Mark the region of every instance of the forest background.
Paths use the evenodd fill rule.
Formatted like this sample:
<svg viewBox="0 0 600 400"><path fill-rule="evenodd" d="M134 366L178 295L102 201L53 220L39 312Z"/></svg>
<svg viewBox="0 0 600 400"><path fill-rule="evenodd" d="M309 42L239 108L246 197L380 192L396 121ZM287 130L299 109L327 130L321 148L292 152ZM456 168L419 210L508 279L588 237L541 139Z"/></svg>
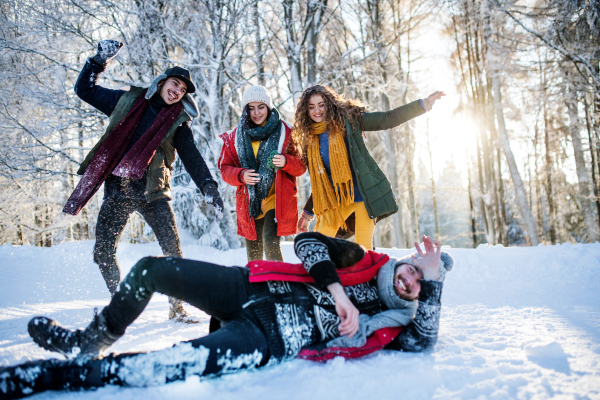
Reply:
<svg viewBox="0 0 600 400"><path fill-rule="evenodd" d="M386 111L443 89L448 95L428 114L392 130L366 133L368 147L393 186L401 212L376 224L374 242L377 247L408 247L424 233L454 247L475 247L481 244L528 245L599 241L600 234L600 0L507 1L503 0L208 0L200 1L178 0L0 0L0 244L48 246L65 241L93 239L96 219L102 199L102 189L76 218L60 212L79 178L75 173L81 160L103 132L109 119L78 99L73 90L78 73L101 39L116 39L126 44L101 78L100 84L108 87L147 86L155 76L174 64L190 69L198 90L194 95L202 114L192 125L197 145L217 181L225 203L225 218L219 223L178 159L173 172L173 203L179 228L188 230L200 243L224 250L244 245L236 233L234 188L224 183L216 166L222 142L217 136L237 125L241 110L239 104L244 89L251 84L266 85L285 119L292 122L295 103L304 88L316 83L330 86L349 97L360 99L370 111ZM156 239L141 217L134 214L122 239L140 243ZM299 181L299 208L311 192L307 173Z"/></svg>

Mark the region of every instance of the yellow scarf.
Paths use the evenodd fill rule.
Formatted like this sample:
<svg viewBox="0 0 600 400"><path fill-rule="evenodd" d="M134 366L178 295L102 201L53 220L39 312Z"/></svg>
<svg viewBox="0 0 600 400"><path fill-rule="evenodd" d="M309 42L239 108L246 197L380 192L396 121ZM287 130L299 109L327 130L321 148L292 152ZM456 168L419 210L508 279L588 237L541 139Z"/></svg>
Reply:
<svg viewBox="0 0 600 400"><path fill-rule="evenodd" d="M325 132L327 128L324 122L312 124L311 133L308 138L307 153L313 198L314 212L317 217L317 229L322 221L327 226L339 226L345 228L345 221L341 214L340 210L354 202L354 195L352 178L347 151L342 132L329 131L329 156L331 175L331 182L320 155L319 135Z"/></svg>

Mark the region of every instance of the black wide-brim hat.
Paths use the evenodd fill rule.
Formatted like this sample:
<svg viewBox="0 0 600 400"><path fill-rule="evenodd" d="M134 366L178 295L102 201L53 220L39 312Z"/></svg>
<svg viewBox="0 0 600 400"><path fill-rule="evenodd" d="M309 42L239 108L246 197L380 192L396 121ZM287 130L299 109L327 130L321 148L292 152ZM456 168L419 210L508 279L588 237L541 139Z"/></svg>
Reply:
<svg viewBox="0 0 600 400"><path fill-rule="evenodd" d="M191 79L191 76L189 71L183 68L177 66L167 69L164 74L168 77L175 77L185 82L187 87L186 93L190 94L195 92L196 88Z"/></svg>

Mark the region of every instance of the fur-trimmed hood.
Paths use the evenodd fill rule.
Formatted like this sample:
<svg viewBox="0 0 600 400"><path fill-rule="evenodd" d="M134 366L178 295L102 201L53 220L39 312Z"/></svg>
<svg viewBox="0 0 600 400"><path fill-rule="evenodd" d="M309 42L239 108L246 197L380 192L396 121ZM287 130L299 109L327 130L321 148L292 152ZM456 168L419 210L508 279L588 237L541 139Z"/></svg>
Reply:
<svg viewBox="0 0 600 400"><path fill-rule="evenodd" d="M377 283L380 297L384 303L388 308L401 309L411 309L416 312L418 305L418 300L409 301L400 298L395 292L393 288L393 279L395 274L396 268L402 264L409 264L414 265L411 257L417 253L413 253L399 259L391 256L390 259L378 272ZM452 270L454 265L454 260L447 252L441 252L441 259L439 265L439 281L442 282L445 280L446 273Z"/></svg>
<svg viewBox="0 0 600 400"><path fill-rule="evenodd" d="M195 101L190 95L186 93L181 100L183 104L184 109L189 116L193 119L197 118L199 115L199 110ZM157 93L158 89L158 83L162 80L166 79L168 75L162 74L154 79L147 91L145 95L146 99L150 99L153 95Z"/></svg>

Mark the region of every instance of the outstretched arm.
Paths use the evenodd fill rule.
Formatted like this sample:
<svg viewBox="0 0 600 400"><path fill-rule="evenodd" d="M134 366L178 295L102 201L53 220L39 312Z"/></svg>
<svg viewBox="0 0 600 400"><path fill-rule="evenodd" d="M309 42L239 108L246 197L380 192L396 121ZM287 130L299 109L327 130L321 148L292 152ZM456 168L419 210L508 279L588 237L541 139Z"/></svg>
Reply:
<svg viewBox="0 0 600 400"><path fill-rule="evenodd" d="M185 168L198 188L205 194L205 186L210 183L214 184L216 186L217 184L209 170L206 163L195 144L192 131L188 123L186 122L179 127L176 132L173 139L173 144L179 155Z"/></svg>
<svg viewBox="0 0 600 400"><path fill-rule="evenodd" d="M191 129L187 122L179 127L174 136L173 142L185 168L198 188L201 190L207 202L215 207L217 220L221 220L223 213L224 205L219 193L217 183L213 178L202 156L196 147Z"/></svg>
<svg viewBox="0 0 600 400"><path fill-rule="evenodd" d="M446 95L441 91L436 91L425 99L419 100L409 103L387 112L373 112L363 114L362 121L362 129L365 131L375 131L391 129L414 118L423 114L428 111L430 111L436 100L437 100Z"/></svg>
<svg viewBox="0 0 600 400"><path fill-rule="evenodd" d="M74 89L76 94L84 101L108 116L112 114L120 98L126 91L108 89L98 85L97 82L100 75L106 68L108 61L116 55L122 47L122 43L111 40L104 40L98 43L98 52L94 57L88 58L79 76Z"/></svg>

